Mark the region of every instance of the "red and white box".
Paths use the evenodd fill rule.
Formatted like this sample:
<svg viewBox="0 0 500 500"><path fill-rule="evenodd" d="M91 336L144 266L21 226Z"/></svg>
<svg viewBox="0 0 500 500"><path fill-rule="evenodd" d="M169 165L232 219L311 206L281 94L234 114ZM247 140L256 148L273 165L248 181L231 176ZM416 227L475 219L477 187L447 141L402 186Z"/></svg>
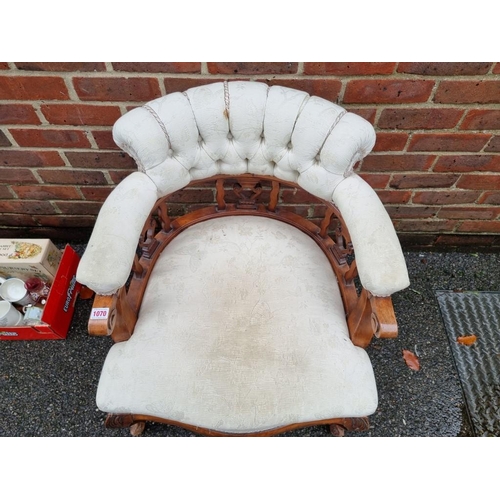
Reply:
<svg viewBox="0 0 500 500"><path fill-rule="evenodd" d="M76 273L80 258L71 245L66 245L46 302L41 319L42 325L21 325L13 327L5 326L0 328L0 340L57 340L66 338L74 312L76 300L82 288L81 284L76 281Z"/></svg>

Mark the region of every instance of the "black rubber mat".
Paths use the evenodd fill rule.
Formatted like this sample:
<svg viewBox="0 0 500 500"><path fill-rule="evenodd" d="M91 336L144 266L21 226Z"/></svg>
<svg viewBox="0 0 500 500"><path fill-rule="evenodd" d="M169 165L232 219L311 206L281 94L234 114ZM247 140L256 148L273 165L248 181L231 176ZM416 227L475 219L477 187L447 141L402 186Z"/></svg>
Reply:
<svg viewBox="0 0 500 500"><path fill-rule="evenodd" d="M449 340L452 353L461 383L468 412L472 427L476 436L500 436L500 293L492 292L472 292L436 291L436 296ZM470 345L465 345L457 341L457 337L467 337L474 334L478 339Z"/></svg>

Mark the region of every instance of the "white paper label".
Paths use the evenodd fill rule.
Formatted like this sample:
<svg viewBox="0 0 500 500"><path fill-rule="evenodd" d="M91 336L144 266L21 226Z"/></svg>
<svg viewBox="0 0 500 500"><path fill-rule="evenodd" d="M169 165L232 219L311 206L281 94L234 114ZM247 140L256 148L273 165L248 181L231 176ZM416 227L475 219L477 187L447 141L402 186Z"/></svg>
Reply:
<svg viewBox="0 0 500 500"><path fill-rule="evenodd" d="M109 312L109 308L92 308L91 315L91 319L98 320L103 320L108 318Z"/></svg>

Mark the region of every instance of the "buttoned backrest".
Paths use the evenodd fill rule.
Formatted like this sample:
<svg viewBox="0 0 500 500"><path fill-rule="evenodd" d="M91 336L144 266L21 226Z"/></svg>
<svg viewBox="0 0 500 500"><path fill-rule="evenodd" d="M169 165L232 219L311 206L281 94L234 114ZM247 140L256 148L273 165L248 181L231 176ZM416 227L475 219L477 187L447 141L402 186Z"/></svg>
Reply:
<svg viewBox="0 0 500 500"><path fill-rule="evenodd" d="M182 188L192 180L206 178L219 174L236 174L249 173L271 175L283 180L293 181L312 194L331 202L336 185L352 173L353 165L370 152L375 142L375 131L369 122L333 103L298 90L255 82L231 81L198 86L183 92L176 92L154 100L141 107L133 109L118 120L113 129L114 140L120 147L134 158L140 171L146 173L156 186L160 197Z"/></svg>

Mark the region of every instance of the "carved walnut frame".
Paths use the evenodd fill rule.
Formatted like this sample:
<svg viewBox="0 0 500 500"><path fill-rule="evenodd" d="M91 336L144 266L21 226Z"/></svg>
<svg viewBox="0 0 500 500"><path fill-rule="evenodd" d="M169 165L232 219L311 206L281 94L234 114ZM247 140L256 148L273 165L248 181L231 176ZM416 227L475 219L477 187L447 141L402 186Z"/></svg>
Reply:
<svg viewBox="0 0 500 500"><path fill-rule="evenodd" d="M107 320L93 319L89 320L89 334L94 335L111 335L114 342L127 341L133 333L147 284L158 257L169 242L185 229L197 223L218 217L248 215L273 218L292 225L310 236L320 247L328 259L337 278L345 310L350 337L354 345L367 347L374 335L380 338L395 338L398 332L391 297L376 297L362 287L356 279L358 275L354 251L347 227L334 204L313 196L316 204L325 206L325 213L319 225L296 214L279 203L281 188L286 187L302 190L297 184L262 175L244 174L240 175L218 175L211 178L191 182L188 187L215 183L216 205L199 209L172 220L168 214L168 195L158 200L151 212L142 231L129 282L112 296L95 295L94 304L96 308L109 307L110 313ZM212 430L199 428L144 415L117 415L109 414L106 423L107 427L130 427L133 433L141 432L147 420L177 425L207 435L224 435ZM337 419L297 424L252 435L270 435L305 426L330 424L333 435L342 435L344 429L355 430L365 430L369 427L367 418Z"/></svg>

